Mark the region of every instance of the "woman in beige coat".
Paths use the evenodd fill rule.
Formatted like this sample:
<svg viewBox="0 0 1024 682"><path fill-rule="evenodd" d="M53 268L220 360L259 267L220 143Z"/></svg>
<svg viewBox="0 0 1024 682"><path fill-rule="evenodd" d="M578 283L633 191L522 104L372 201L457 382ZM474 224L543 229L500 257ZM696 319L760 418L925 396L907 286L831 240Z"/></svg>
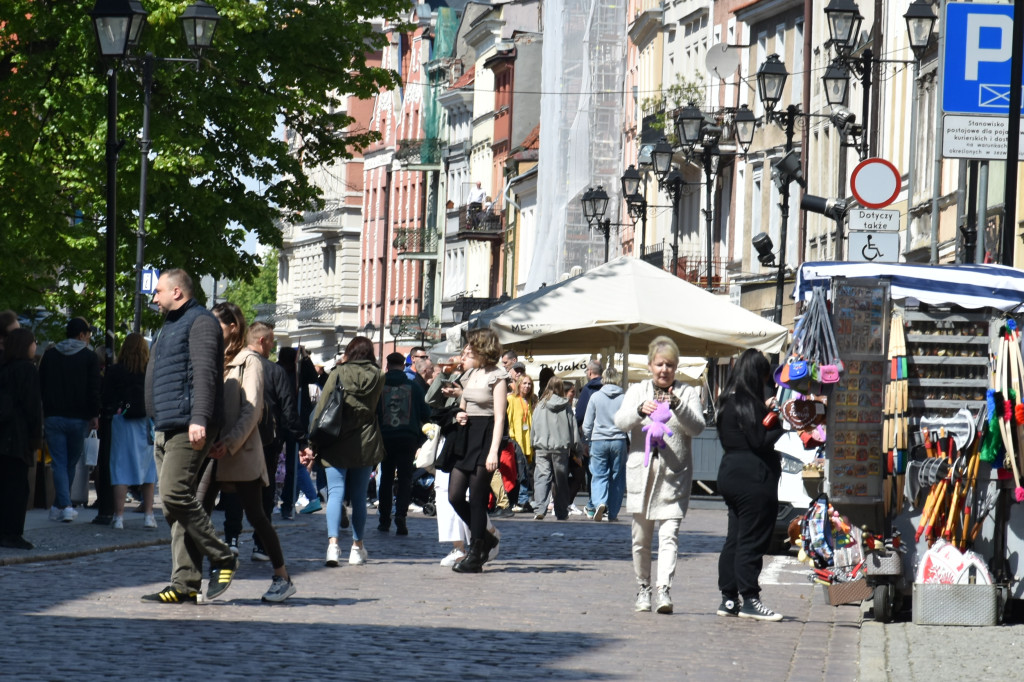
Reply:
<svg viewBox="0 0 1024 682"><path fill-rule="evenodd" d="M635 574L640 586L635 605L635 611L651 611L651 561L654 526L660 521L658 545L657 613L672 613L673 605L669 593L676 566L678 529L688 507L693 472L691 438L700 434L705 426L700 398L696 389L675 380L679 352L674 340L660 335L650 343L648 357L652 378L630 386L614 418L615 426L629 435L630 448L626 468L626 512L632 514L632 549ZM671 434L665 437L666 448L652 448L649 461L645 467L647 434L642 430L650 421L649 416L664 402L669 403L670 417L666 425Z"/></svg>
<svg viewBox="0 0 1024 682"><path fill-rule="evenodd" d="M268 602L282 602L296 592L288 573L277 534L263 510L262 490L269 482L258 425L263 409L264 382L260 355L245 347L246 325L244 316L238 306L228 301L216 305L212 312L221 323L225 344L224 396L224 423L219 440L211 448L209 456L217 461L215 486L237 493L247 518L259 537L270 558L274 571L273 583L261 599Z"/></svg>

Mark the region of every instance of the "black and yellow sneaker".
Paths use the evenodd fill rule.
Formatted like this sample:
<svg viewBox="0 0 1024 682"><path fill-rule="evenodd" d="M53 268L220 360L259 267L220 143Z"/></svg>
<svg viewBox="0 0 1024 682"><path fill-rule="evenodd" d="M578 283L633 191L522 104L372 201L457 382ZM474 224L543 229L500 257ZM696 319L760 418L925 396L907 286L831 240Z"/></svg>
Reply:
<svg viewBox="0 0 1024 682"><path fill-rule="evenodd" d="M197 591L193 590L186 592L180 592L173 586L168 586L157 593L144 595L140 598L144 602L149 602L170 604L197 603Z"/></svg>
<svg viewBox="0 0 1024 682"><path fill-rule="evenodd" d="M206 599L211 600L217 598L229 587L238 568L239 562L237 557L233 557L230 562L219 567L215 567L211 569L210 577L206 593Z"/></svg>

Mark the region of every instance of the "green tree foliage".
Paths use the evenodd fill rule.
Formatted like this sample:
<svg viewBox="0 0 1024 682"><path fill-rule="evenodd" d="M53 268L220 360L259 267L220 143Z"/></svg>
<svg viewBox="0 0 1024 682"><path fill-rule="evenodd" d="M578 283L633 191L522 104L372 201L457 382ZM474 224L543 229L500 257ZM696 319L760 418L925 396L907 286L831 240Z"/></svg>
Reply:
<svg viewBox="0 0 1024 682"><path fill-rule="evenodd" d="M689 80L677 73L675 82L664 89L662 93L655 97L646 98L641 101L641 109L645 112L650 112L655 115L651 127L663 131L669 141L674 144L677 142L670 114L692 102L698 106L702 105L704 101L704 88L700 75L696 73L693 80Z"/></svg>
<svg viewBox="0 0 1024 682"><path fill-rule="evenodd" d="M215 0L222 20L199 69L168 60L157 64L151 111L152 152L148 177L146 263L160 269L183 267L198 281L202 275L243 281L257 276L259 258L241 250L247 229L265 246L281 244L279 221L297 221L300 212L321 207L320 190L311 183L306 170L350 155L376 139L368 130L352 130L353 119L338 111L347 92L367 99L398 84L397 73L366 64L388 41L365 17L395 18L409 9L406 0ZM107 101L106 70L114 66L101 60L89 15L95 0L4 0L0 20L0 187L0 306L24 311L36 307L103 320ZM117 332L120 337L130 326L139 199L139 140L143 107L139 65L128 63L117 68L118 133L125 140L118 163L117 200ZM178 19L190 0L142 0L149 14L139 53L149 51L162 58L189 57ZM283 125L296 134L285 141Z"/></svg>
<svg viewBox="0 0 1024 682"><path fill-rule="evenodd" d="M233 302L240 307L245 316L248 323L253 322L258 314L257 305L272 304L276 303L278 263L278 251L274 248L265 254L254 278L250 280L237 280L228 285L219 299Z"/></svg>

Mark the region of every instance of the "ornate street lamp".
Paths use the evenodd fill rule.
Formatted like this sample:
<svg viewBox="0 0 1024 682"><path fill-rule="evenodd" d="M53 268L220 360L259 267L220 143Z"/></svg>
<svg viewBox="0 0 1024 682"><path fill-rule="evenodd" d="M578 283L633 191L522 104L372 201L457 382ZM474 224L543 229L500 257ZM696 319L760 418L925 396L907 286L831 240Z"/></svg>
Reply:
<svg viewBox="0 0 1024 682"><path fill-rule="evenodd" d="M430 315L426 310L422 310L417 319L418 327L420 331L420 345L425 346L425 333L430 324Z"/></svg>
<svg viewBox="0 0 1024 682"><path fill-rule="evenodd" d="M925 0L915 0L909 7L907 12L904 16L907 26L910 45L916 59L920 61L930 42L933 28L938 19L933 11L931 4Z"/></svg>
<svg viewBox="0 0 1024 682"><path fill-rule="evenodd" d="M841 54L846 54L852 49L859 36L860 28L863 18L856 3L852 0L832 0L824 10L827 20L832 42Z"/></svg>
<svg viewBox="0 0 1024 682"><path fill-rule="evenodd" d="M393 338L393 352L397 352L397 339L402 329L402 320L397 317L392 317L390 323L390 331Z"/></svg>
<svg viewBox="0 0 1024 682"><path fill-rule="evenodd" d="M756 77L760 99L766 111L770 113L775 109L781 99L788 74L785 66L777 54L771 54L758 70Z"/></svg>
<svg viewBox="0 0 1024 682"><path fill-rule="evenodd" d="M221 17L213 6L202 0L198 0L187 8L180 19L184 29L186 44L195 54L198 59L202 54L211 45L217 25Z"/></svg>
<svg viewBox="0 0 1024 682"><path fill-rule="evenodd" d="M736 136L739 145L745 155L752 144L756 129L757 121L752 111L745 105L741 105L735 114L734 121Z"/></svg>
<svg viewBox="0 0 1024 682"><path fill-rule="evenodd" d="M677 137L682 145L691 149L700 141L701 129L704 124L704 115L693 103L689 103L677 116L674 123Z"/></svg>
<svg viewBox="0 0 1024 682"><path fill-rule="evenodd" d="M138 46L148 15L138 0L98 0L90 13L94 26L101 54L104 58L121 59L127 57L132 49Z"/></svg>
<svg viewBox="0 0 1024 682"><path fill-rule="evenodd" d="M672 147L666 139L662 138L658 143L654 145L652 152L652 159L654 171L659 183L662 183L671 170L671 166L673 155Z"/></svg>
<svg viewBox="0 0 1024 682"><path fill-rule="evenodd" d="M849 87L849 70L840 58L831 62L827 68L822 78L826 99L829 105L834 107L839 106L845 106L847 99L847 95Z"/></svg>

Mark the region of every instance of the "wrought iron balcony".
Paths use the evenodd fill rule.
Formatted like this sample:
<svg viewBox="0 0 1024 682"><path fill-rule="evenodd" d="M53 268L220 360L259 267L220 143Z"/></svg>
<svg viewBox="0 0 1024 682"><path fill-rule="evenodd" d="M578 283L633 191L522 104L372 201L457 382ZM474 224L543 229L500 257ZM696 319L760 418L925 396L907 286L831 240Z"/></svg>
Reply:
<svg viewBox="0 0 1024 682"><path fill-rule="evenodd" d="M462 239L493 240L500 240L503 236L505 228L504 223L504 216L500 213L493 209L488 211L478 208L474 203L458 209L458 231L457 238Z"/></svg>
<svg viewBox="0 0 1024 682"><path fill-rule="evenodd" d="M436 166L440 164L442 159L442 153L441 141L435 137L425 139L403 139L398 142L395 157L403 166L415 166L419 165Z"/></svg>
<svg viewBox="0 0 1024 682"><path fill-rule="evenodd" d="M414 228L399 228L395 230L395 234L392 244L396 250L407 256L421 254L437 255L438 249L438 235L436 230L432 228L416 227Z"/></svg>

